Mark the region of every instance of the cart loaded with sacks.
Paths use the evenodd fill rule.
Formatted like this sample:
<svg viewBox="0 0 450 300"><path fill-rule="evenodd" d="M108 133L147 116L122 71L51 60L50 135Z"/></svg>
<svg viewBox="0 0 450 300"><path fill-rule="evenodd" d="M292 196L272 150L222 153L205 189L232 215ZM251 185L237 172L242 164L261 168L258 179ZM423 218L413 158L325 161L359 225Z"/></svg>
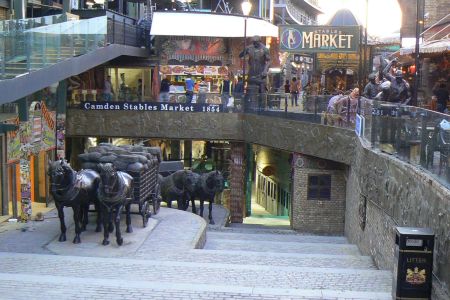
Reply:
<svg viewBox="0 0 450 300"><path fill-rule="evenodd" d="M160 148L156 147L132 146L133 145L116 146L106 143L101 143L97 146L88 148L88 152L79 155L78 158L81 164L81 169L87 169L98 170L98 164L112 163L116 170L128 173L133 179L133 190L131 204L137 204L139 209L137 213L141 215L143 220L143 226L146 227L152 212L156 215L159 211L161 199L160 187L158 180L159 166L161 159L161 153Z"/></svg>

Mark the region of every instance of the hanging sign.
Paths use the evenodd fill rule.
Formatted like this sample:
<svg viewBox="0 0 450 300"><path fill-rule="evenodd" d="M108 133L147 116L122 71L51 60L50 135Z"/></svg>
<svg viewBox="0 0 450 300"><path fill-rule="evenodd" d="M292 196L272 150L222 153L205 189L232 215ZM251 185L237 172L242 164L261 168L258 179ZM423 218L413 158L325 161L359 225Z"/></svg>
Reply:
<svg viewBox="0 0 450 300"><path fill-rule="evenodd" d="M316 26L294 25L279 25L280 47L280 51L310 53L330 52L349 53L354 53L359 51L360 33L359 26Z"/></svg>

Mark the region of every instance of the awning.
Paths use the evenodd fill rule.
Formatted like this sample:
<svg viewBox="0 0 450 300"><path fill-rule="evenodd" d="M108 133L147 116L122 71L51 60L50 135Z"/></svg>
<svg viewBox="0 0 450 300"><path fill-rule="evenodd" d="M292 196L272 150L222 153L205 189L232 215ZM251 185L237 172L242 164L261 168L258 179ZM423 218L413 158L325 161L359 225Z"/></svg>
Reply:
<svg viewBox="0 0 450 300"><path fill-rule="evenodd" d="M450 39L443 39L445 40L431 41L427 42L423 44L419 45L419 53L436 53L445 52L450 50ZM415 53L415 46L411 46L409 47L401 48L400 51L400 55L406 55L410 54Z"/></svg>
<svg viewBox="0 0 450 300"><path fill-rule="evenodd" d="M244 37L244 29L245 17L236 15L226 15L211 13L187 12L155 12L153 15L152 25L150 35L157 36L190 36L225 37ZM258 35L262 37L270 36L271 37L278 37L278 27L264 20L253 17L247 17L247 29L246 33L247 37Z"/></svg>

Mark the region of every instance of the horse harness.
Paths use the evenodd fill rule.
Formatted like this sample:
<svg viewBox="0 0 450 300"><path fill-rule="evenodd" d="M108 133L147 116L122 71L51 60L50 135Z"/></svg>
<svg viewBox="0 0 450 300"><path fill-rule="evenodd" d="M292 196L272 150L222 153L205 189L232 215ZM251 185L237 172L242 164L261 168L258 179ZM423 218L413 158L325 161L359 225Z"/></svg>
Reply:
<svg viewBox="0 0 450 300"><path fill-rule="evenodd" d="M55 200L58 200L58 202L70 202L77 198L82 188L83 181L83 177L84 177L82 173L78 173L72 170L73 180L68 185L69 187L62 195L56 192L60 191L64 191L64 189L56 189L55 187ZM51 184L53 187L60 186L60 185L53 182Z"/></svg>
<svg viewBox="0 0 450 300"><path fill-rule="evenodd" d="M117 174L118 180L115 182L119 185L119 189L117 193L117 194L111 197L104 197L105 194L103 193L105 185L101 182L100 181L98 192L98 198L102 201L98 201L106 208L108 212L112 210L113 206L118 203L123 199L128 199L130 198L126 198L127 191L126 190L126 186L124 183L125 179L121 180L119 179L124 177L122 175L120 172L115 173ZM108 198L108 201L103 200Z"/></svg>

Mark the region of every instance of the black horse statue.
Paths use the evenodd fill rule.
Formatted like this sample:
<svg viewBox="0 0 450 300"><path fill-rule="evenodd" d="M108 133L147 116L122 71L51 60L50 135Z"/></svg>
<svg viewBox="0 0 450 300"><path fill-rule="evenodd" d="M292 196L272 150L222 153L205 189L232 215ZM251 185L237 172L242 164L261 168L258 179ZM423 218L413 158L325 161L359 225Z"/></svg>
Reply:
<svg viewBox="0 0 450 300"><path fill-rule="evenodd" d="M194 192L196 181L195 173L189 170L179 170L165 177L159 175L159 180L161 192L162 201L166 202L168 207L171 208L171 202L176 200L178 209L185 210L188 208L189 202L189 196Z"/></svg>
<svg viewBox="0 0 450 300"><path fill-rule="evenodd" d="M99 213L97 219L97 232L101 231L101 220L96 192L100 181L100 176L96 171L88 169L75 172L65 160L58 160L60 161L49 162L48 170L48 174L50 178L50 192L54 199L60 221L61 230L61 234L59 238L60 242L66 241L66 228L64 220L64 207L72 207L75 226L75 237L72 243L81 243L80 233L85 230L88 222L88 214L90 202L96 204L96 209Z"/></svg>
<svg viewBox="0 0 450 300"><path fill-rule="evenodd" d="M126 211L126 221L127 227L126 232L130 233L132 232L131 221L130 208L132 200L132 184L133 178L125 172L117 171L111 163L100 164L97 167L101 178L98 190L98 198L103 207L102 206L104 229L104 239L102 243L104 245L109 245L109 233L112 232L111 224L114 220L116 232L116 241L119 246L123 245L123 240L120 229L120 217L124 206Z"/></svg>
<svg viewBox="0 0 450 300"><path fill-rule="evenodd" d="M190 194L190 199L192 203L192 212L196 214L195 199L200 200L200 216L204 217L203 216L204 204L205 200L209 202L209 217L210 224L215 224L212 215L212 206L216 194L222 192L224 188L224 180L223 176L220 171L213 171L199 175L196 174L197 179L194 193Z"/></svg>

